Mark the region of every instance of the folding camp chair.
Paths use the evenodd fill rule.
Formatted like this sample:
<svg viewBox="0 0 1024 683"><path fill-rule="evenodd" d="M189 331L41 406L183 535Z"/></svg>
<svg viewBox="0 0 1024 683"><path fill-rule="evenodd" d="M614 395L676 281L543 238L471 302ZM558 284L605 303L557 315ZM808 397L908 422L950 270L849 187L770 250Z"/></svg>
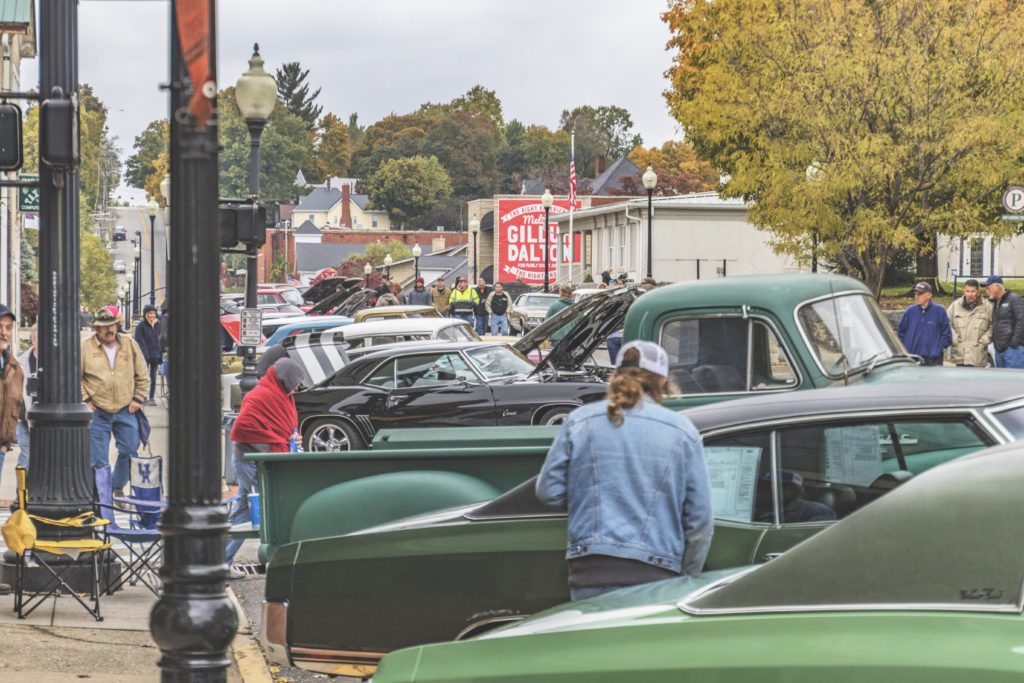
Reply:
<svg viewBox="0 0 1024 683"><path fill-rule="evenodd" d="M18 467L16 471L19 508L4 526L4 536L9 548L17 554L14 610L20 619L24 619L49 598L65 593L70 595L97 621L103 621L100 610L100 565L110 545L95 536L109 521L97 517L92 511L74 517L56 520L27 513L26 469ZM34 522L55 526L88 529L92 537L70 540L50 541L36 538ZM92 570L89 595L91 606L69 585L66 578L72 570L86 565ZM29 589L26 585L26 570L30 567L39 567L46 572L46 579L41 588Z"/></svg>
<svg viewBox="0 0 1024 683"><path fill-rule="evenodd" d="M162 538L155 526L155 518L151 527L146 524L146 517L158 517L160 513L151 511L161 507L162 503L145 500L112 496L111 471L109 465L95 469L95 481L98 501L97 508L101 514L109 517L111 521L104 530L104 539L110 546L109 554L121 563L122 569L119 577L115 581L110 578L110 564L105 565L104 590L110 595L127 583L132 586L140 582L159 598L161 584L158 571L162 550ZM119 525L116 518L117 513L128 515L130 527L126 528ZM114 507L115 501L125 506L119 510ZM110 541L120 541L120 547L115 545Z"/></svg>

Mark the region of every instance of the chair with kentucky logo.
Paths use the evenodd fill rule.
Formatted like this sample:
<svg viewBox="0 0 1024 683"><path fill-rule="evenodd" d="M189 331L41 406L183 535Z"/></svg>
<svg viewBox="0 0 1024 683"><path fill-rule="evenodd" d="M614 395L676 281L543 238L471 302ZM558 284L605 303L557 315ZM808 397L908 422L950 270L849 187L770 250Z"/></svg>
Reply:
<svg viewBox="0 0 1024 683"><path fill-rule="evenodd" d="M113 497L110 466L95 469L99 512L113 521L105 529L107 539L120 542L111 546L110 552L123 566L120 576L113 580L108 574L105 586L108 594L112 594L126 583L133 586L140 582L158 597L160 591L159 564L162 554L162 537L156 527L165 504L162 498L162 458L158 456L139 456L131 459L130 476L132 497ZM121 515L128 515L128 527L119 526L116 518Z"/></svg>

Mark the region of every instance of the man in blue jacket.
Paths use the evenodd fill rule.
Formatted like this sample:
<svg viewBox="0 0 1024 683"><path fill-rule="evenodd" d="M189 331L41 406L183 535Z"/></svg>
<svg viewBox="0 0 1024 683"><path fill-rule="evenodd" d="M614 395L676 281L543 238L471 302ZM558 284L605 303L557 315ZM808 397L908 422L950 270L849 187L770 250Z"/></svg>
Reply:
<svg viewBox="0 0 1024 683"><path fill-rule="evenodd" d="M919 282L914 286L915 304L907 308L900 321L897 334L908 352L923 357L925 366L942 366L944 350L951 345L952 339L950 324L946 311L942 306L932 305L932 286L927 282Z"/></svg>

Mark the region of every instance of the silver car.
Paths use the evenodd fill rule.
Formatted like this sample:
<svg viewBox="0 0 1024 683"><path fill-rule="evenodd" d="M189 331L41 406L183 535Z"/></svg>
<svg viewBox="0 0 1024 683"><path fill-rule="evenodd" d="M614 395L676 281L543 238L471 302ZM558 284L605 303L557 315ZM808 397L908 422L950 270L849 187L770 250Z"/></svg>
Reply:
<svg viewBox="0 0 1024 683"><path fill-rule="evenodd" d="M517 334L525 334L533 329L543 322L550 306L559 299L556 293L527 293L518 296L509 313L509 321L511 330Z"/></svg>

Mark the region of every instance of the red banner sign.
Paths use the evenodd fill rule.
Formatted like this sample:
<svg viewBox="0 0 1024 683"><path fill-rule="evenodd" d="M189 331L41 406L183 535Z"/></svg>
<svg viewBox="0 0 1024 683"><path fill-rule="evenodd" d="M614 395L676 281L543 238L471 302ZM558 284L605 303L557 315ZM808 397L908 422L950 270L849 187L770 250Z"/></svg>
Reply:
<svg viewBox="0 0 1024 683"><path fill-rule="evenodd" d="M541 284L544 280L545 257L544 208L539 198L525 199L498 199L496 209L496 235L498 250L496 281L520 280L527 284ZM549 272L548 277L549 282L557 280L558 224L552 221L548 226ZM555 201L550 210L549 219L568 212L569 202L565 199ZM582 263L582 241L580 233L575 233L573 256L576 263ZM568 232L562 235L563 247L563 265L569 261Z"/></svg>

